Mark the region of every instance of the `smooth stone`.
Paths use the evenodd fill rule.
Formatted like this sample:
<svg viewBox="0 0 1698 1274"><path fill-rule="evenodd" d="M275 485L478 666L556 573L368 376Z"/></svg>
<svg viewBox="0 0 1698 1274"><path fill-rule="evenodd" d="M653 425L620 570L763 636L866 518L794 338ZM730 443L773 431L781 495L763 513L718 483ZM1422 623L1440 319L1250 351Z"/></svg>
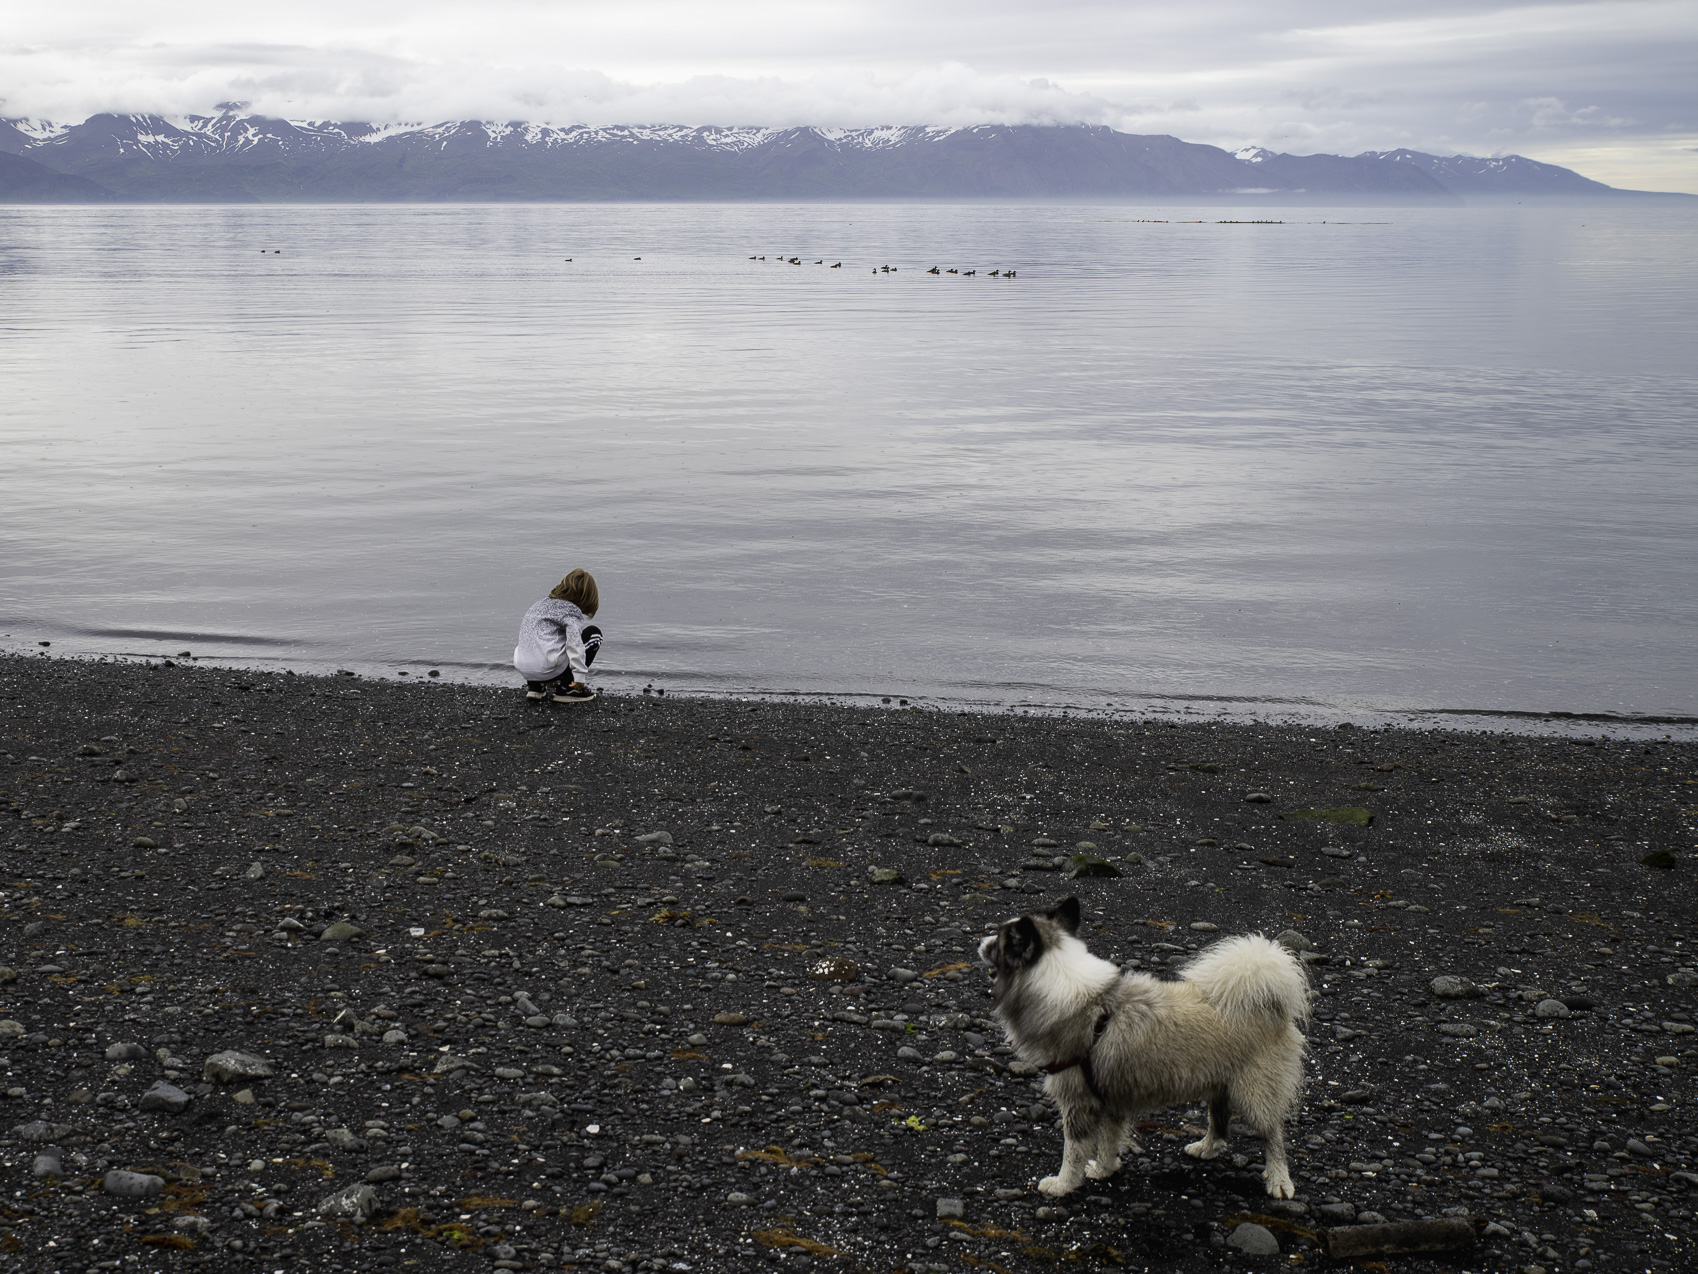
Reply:
<svg viewBox="0 0 1698 1274"><path fill-rule="evenodd" d="M271 1063L260 1057L234 1050L225 1050L208 1057L203 1067L203 1081L224 1084L247 1080L270 1078L275 1072Z"/></svg>
<svg viewBox="0 0 1698 1274"><path fill-rule="evenodd" d="M109 1045L104 1053L105 1060L113 1062L124 1062L144 1060L149 1056L148 1050L139 1043L131 1042L122 1042Z"/></svg>
<svg viewBox="0 0 1698 1274"><path fill-rule="evenodd" d="M26 1034L26 1029L21 1022L9 1019L0 1020L0 1040L19 1038Z"/></svg>
<svg viewBox="0 0 1698 1274"><path fill-rule="evenodd" d="M890 884L901 883L904 879L901 871L893 868L872 867L867 870L870 881L875 884Z"/></svg>
<svg viewBox="0 0 1698 1274"><path fill-rule="evenodd" d="M1566 1019L1572 1015L1572 1010L1560 1000L1554 999L1544 999L1537 1004L1534 1011L1536 1017L1543 1019Z"/></svg>
<svg viewBox="0 0 1698 1274"><path fill-rule="evenodd" d="M325 928L318 937L321 942L340 942L355 939L364 935L366 931L362 928L349 922L339 921Z"/></svg>
<svg viewBox="0 0 1698 1274"><path fill-rule="evenodd" d="M962 1219L965 1215L965 1201L960 1198L938 1198L935 1205L936 1209L936 1217L941 1220L952 1219Z"/></svg>
<svg viewBox="0 0 1698 1274"><path fill-rule="evenodd" d="M150 1198L159 1194L165 1186L165 1180L157 1175L119 1170L114 1170L107 1173L102 1181L102 1188L106 1193L123 1198Z"/></svg>
<svg viewBox="0 0 1698 1274"><path fill-rule="evenodd" d="M1430 984L1431 992L1440 998L1447 999L1473 998L1479 994L1478 988L1469 979L1454 975L1442 975L1433 979Z"/></svg>
<svg viewBox="0 0 1698 1274"><path fill-rule="evenodd" d="M401 1178L402 1170L398 1165L387 1164L374 1167L368 1171L364 1178L364 1183L374 1185Z"/></svg>
<svg viewBox="0 0 1698 1274"><path fill-rule="evenodd" d="M747 1025L749 1019L746 1014L735 1012L722 1012L714 1015L713 1024L727 1026L740 1026Z"/></svg>
<svg viewBox="0 0 1698 1274"><path fill-rule="evenodd" d="M12 1130L13 1134L25 1142L47 1142L59 1140L71 1131L70 1126L53 1124L40 1120L16 1126Z"/></svg>
<svg viewBox="0 0 1698 1274"><path fill-rule="evenodd" d="M1268 1228L1252 1222L1242 1222L1234 1229L1227 1239L1228 1246L1249 1256L1277 1256L1280 1250L1276 1238Z"/></svg>
<svg viewBox="0 0 1698 1274"><path fill-rule="evenodd" d="M64 1175L63 1159L62 1152L56 1149L49 1149L37 1153L32 1160L32 1175L37 1178L56 1177Z"/></svg>

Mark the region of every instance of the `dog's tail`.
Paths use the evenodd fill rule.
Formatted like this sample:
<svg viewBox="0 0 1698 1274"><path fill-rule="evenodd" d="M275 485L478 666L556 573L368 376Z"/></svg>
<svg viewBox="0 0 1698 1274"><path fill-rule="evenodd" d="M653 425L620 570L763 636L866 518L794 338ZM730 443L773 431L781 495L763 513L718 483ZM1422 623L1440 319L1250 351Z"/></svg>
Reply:
<svg viewBox="0 0 1698 1274"><path fill-rule="evenodd" d="M1211 945L1180 971L1180 976L1192 982L1218 1013L1227 1018L1307 1022L1311 993L1306 971L1291 952L1258 934L1229 938Z"/></svg>

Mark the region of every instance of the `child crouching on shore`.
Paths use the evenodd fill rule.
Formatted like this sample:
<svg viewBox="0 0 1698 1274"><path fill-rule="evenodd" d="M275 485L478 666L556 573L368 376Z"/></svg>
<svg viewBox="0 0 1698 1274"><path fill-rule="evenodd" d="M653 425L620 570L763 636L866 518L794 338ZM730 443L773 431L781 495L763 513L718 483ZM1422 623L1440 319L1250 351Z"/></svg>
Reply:
<svg viewBox="0 0 1698 1274"><path fill-rule="evenodd" d="M586 702L597 697L587 684L587 670L596 658L603 637L599 628L587 623L599 609L599 595L595 579L581 568L572 570L547 596L530 607L523 617L514 658L515 669L527 680L526 699L534 702L550 699L558 703Z"/></svg>

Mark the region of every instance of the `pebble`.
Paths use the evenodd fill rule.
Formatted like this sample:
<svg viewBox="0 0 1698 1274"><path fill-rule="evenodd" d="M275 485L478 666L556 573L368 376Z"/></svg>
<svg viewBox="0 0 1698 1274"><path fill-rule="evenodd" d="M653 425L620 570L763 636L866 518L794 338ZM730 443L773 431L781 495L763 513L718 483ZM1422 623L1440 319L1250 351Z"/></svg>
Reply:
<svg viewBox="0 0 1698 1274"><path fill-rule="evenodd" d="M323 942L342 942L358 938L364 935L366 931L359 926L348 922L337 922L328 926L320 933L319 940Z"/></svg>
<svg viewBox="0 0 1698 1274"><path fill-rule="evenodd" d="M1537 1017L1543 1019L1566 1019L1572 1016L1572 1009L1561 1000L1546 998L1537 1004L1534 1011Z"/></svg>
<svg viewBox="0 0 1698 1274"><path fill-rule="evenodd" d="M113 1062L125 1062L145 1060L149 1055L148 1050L137 1042L122 1042L109 1045L104 1052L105 1060Z"/></svg>
<svg viewBox="0 0 1698 1274"><path fill-rule="evenodd" d="M742 1026L748 1024L749 1020L748 1015L738 1012L721 1012L715 1014L713 1021L715 1025L730 1026Z"/></svg>
<svg viewBox="0 0 1698 1274"><path fill-rule="evenodd" d="M56 1177L64 1175L63 1153L55 1148L39 1151L33 1158L31 1172L37 1178Z"/></svg>
<svg viewBox="0 0 1698 1274"><path fill-rule="evenodd" d="M965 1215L965 1201L960 1198L945 1198L941 1197L936 1200L935 1206L937 1218L941 1220L954 1219L962 1219Z"/></svg>
<svg viewBox="0 0 1698 1274"><path fill-rule="evenodd" d="M1235 1227L1227 1239L1227 1246L1248 1256L1266 1257L1279 1255L1279 1245L1273 1233L1262 1225L1252 1222L1243 1222Z"/></svg>

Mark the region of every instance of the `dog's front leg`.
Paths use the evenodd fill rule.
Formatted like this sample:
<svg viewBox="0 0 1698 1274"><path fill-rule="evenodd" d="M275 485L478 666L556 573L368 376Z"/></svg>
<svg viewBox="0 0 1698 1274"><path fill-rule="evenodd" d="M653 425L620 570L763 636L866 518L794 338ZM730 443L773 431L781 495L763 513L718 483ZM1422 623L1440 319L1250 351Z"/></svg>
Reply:
<svg viewBox="0 0 1698 1274"><path fill-rule="evenodd" d="M1264 1183L1269 1196L1282 1199L1294 1198L1294 1187L1289 1174L1285 1148L1283 1123L1274 1123L1272 1127L1264 1132L1263 1150L1264 1156Z"/></svg>
<svg viewBox="0 0 1698 1274"><path fill-rule="evenodd" d="M1079 1108L1063 1108L1064 1146L1062 1165L1057 1175L1044 1178L1038 1184L1038 1190L1052 1196L1062 1196L1076 1189L1084 1179L1087 1161L1097 1141L1099 1117L1095 1112L1088 1112Z"/></svg>

